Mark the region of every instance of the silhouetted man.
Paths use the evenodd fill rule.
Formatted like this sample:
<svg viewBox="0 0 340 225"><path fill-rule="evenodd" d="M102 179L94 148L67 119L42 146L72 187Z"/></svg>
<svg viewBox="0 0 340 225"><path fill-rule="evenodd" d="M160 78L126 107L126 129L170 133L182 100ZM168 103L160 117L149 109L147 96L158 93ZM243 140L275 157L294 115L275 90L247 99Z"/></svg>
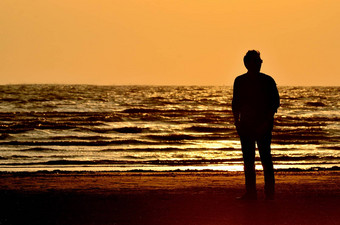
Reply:
<svg viewBox="0 0 340 225"><path fill-rule="evenodd" d="M257 144L260 155L265 177L265 193L266 199L274 199L274 191L275 179L270 147L274 116L280 103L278 91L274 79L267 75L259 72L263 61L260 57L260 52L251 49L244 57L244 64L248 71L247 73L239 76L235 79L234 84L232 106L236 128L240 138L242 149L244 164L245 181L246 187L246 193L240 199L257 199L256 184L255 161L255 142Z"/></svg>

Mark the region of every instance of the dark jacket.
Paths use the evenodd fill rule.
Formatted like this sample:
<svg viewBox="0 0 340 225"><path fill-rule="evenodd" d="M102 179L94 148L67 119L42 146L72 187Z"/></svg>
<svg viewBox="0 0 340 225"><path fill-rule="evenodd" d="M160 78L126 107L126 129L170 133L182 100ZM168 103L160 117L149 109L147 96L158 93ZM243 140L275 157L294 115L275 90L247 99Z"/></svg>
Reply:
<svg viewBox="0 0 340 225"><path fill-rule="evenodd" d="M279 94L277 89L276 84L273 78L263 73L259 73L258 75L254 75L244 74L239 76L235 79L233 93L232 107L233 113L239 115L239 119L240 123L248 127L251 126L260 126L267 121L272 120L274 115L278 108L280 104Z"/></svg>

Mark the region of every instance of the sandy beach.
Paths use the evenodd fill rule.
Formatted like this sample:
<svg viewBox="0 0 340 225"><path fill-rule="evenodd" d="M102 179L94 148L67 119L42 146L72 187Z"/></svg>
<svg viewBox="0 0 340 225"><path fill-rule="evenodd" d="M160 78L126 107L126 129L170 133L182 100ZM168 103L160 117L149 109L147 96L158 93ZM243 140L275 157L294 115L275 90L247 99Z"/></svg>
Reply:
<svg viewBox="0 0 340 225"><path fill-rule="evenodd" d="M339 224L340 220L340 171L282 172L276 172L277 188L277 193L275 201L265 201L263 194L263 175L259 172L257 178L259 199L255 201L240 201L235 198L243 194L244 188L243 173L239 172L194 172L127 172L123 173L107 172L48 172L26 173L4 173L0 174L1 212L0 224L166 224L313 224Z"/></svg>

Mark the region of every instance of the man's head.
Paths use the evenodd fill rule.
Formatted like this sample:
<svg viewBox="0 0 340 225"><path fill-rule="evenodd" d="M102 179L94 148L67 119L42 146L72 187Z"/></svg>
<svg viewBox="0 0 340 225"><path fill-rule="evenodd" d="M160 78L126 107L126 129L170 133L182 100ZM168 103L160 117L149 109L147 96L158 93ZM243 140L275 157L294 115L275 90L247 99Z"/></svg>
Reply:
<svg viewBox="0 0 340 225"><path fill-rule="evenodd" d="M256 72L258 73L260 71L262 63L262 59L260 57L260 52L256 50L249 50L244 57L244 64L246 68L247 68L249 72Z"/></svg>

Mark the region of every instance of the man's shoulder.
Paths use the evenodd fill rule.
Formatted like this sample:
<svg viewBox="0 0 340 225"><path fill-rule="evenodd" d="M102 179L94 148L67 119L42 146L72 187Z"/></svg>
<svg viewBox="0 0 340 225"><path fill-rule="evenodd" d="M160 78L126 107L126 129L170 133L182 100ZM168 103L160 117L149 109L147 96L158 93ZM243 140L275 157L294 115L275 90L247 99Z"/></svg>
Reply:
<svg viewBox="0 0 340 225"><path fill-rule="evenodd" d="M246 78L246 74L243 74L238 76L235 78L235 82L236 81L244 80Z"/></svg>
<svg viewBox="0 0 340 225"><path fill-rule="evenodd" d="M258 73L260 74L259 79L263 81L264 82L273 83L271 84L276 84L275 80L270 76L266 74L262 73ZM249 77L248 79L247 73L240 75L235 78L235 83L244 82L249 82Z"/></svg>
<svg viewBox="0 0 340 225"><path fill-rule="evenodd" d="M262 73L260 73L260 74L262 78L263 79L269 82L271 82L275 83L275 80L269 75Z"/></svg>

